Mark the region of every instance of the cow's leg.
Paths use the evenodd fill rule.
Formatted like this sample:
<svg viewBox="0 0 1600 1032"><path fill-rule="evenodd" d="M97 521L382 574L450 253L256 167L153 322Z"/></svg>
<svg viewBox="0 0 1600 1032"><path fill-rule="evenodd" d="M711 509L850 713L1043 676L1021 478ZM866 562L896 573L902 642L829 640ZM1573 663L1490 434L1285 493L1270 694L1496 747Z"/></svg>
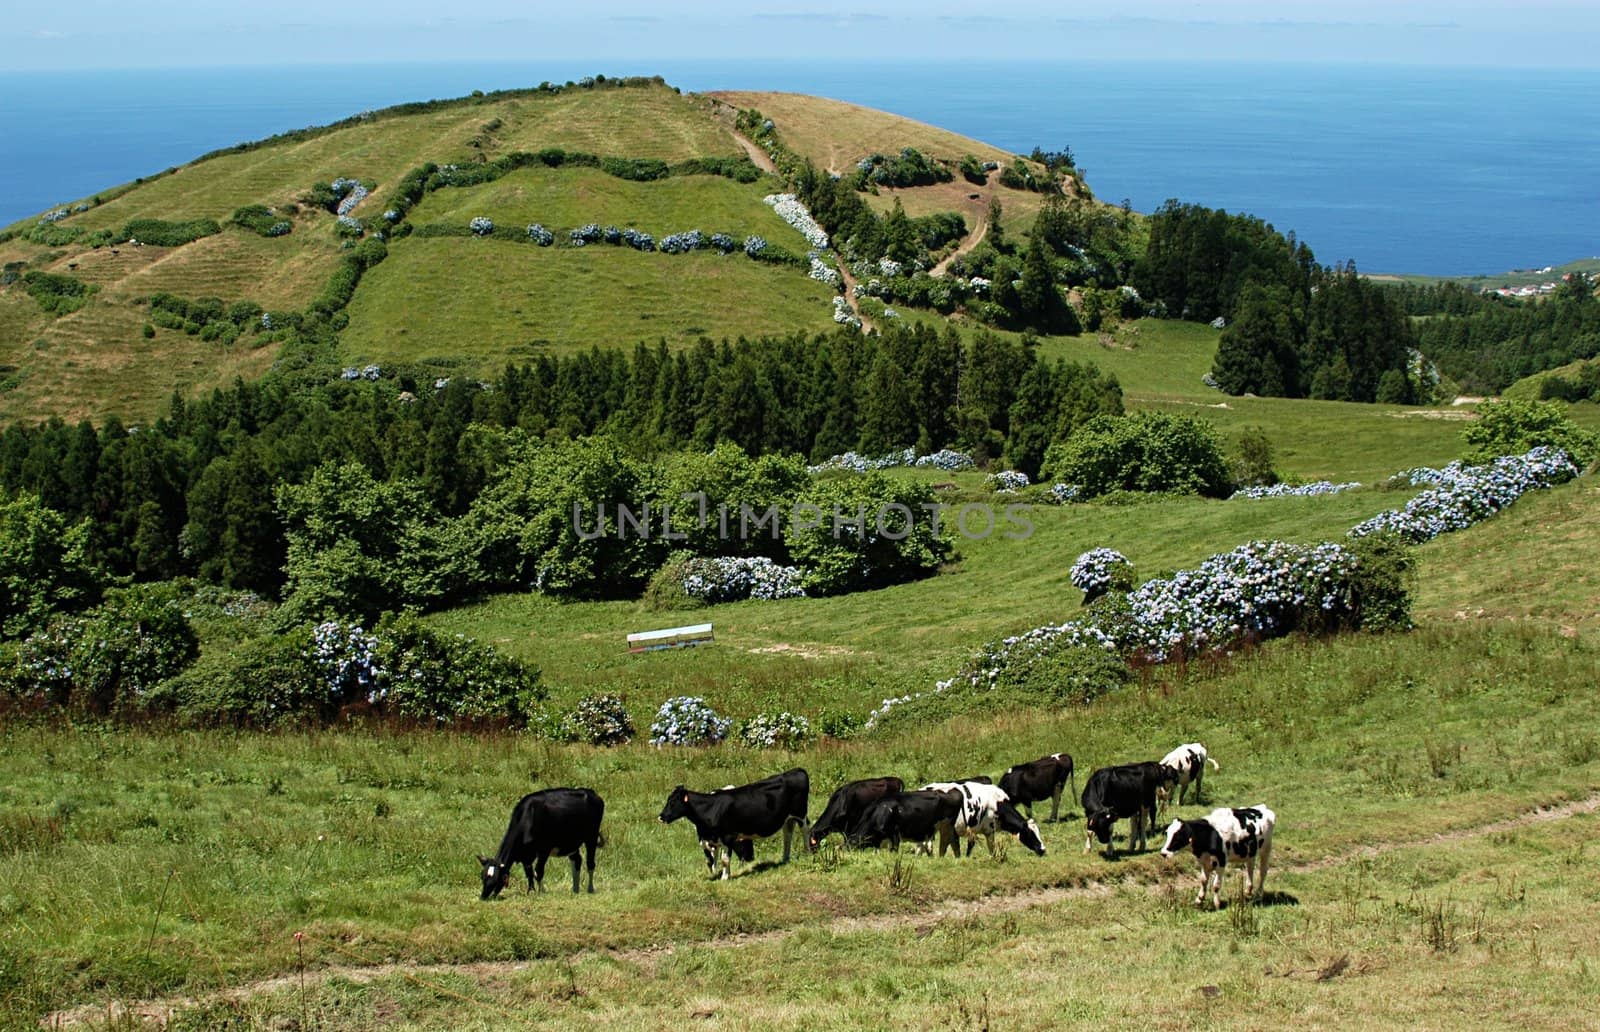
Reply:
<svg viewBox="0 0 1600 1032"><path fill-rule="evenodd" d="M1243 867L1244 889L1244 897L1247 902L1255 898L1255 870L1257 862L1257 856L1246 857Z"/></svg>
<svg viewBox="0 0 1600 1032"><path fill-rule="evenodd" d="M548 852L539 855L536 861L534 872L534 880L538 891L542 893L544 889L543 883L546 864L549 856Z"/></svg>
<svg viewBox="0 0 1600 1032"><path fill-rule="evenodd" d="M575 848L569 857L570 861L572 877L572 893L577 894L580 890L580 874L582 866L582 858L580 850Z"/></svg>
<svg viewBox="0 0 1600 1032"><path fill-rule="evenodd" d="M1054 788L1052 795L1052 809L1050 819L1053 824L1059 820L1059 805L1062 793L1062 784L1057 784ZM1030 819L1033 817L1031 807L1030 808L1029 815Z"/></svg>
<svg viewBox="0 0 1600 1032"><path fill-rule="evenodd" d="M994 841L994 833L992 830L985 833L985 837L988 850L991 859L996 858L996 853Z"/></svg>
<svg viewBox="0 0 1600 1032"><path fill-rule="evenodd" d="M1259 870L1255 885L1256 899L1264 897L1264 885L1271 852L1271 843L1269 839L1262 844L1258 855L1259 863Z"/></svg>
<svg viewBox="0 0 1600 1032"><path fill-rule="evenodd" d="M1223 877L1223 867L1213 864L1212 877L1212 891L1213 907L1216 911L1221 909L1220 896L1220 889L1222 885Z"/></svg>
<svg viewBox="0 0 1600 1032"><path fill-rule="evenodd" d="M960 846L955 841L953 829L949 825L941 824L937 827L938 845L938 856L942 858L946 853L947 849L954 849L958 857ZM931 845L929 849L929 856L933 855Z"/></svg>
<svg viewBox="0 0 1600 1032"><path fill-rule="evenodd" d="M1197 906L1203 904L1206 892L1209 885L1211 860L1208 855L1199 857L1200 875L1200 887L1194 902Z"/></svg>
<svg viewBox="0 0 1600 1032"><path fill-rule="evenodd" d="M1091 851L1094 838L1093 831L1086 831L1085 846L1083 852L1086 854Z"/></svg>
<svg viewBox="0 0 1600 1032"><path fill-rule="evenodd" d="M731 863L734 853L733 846L731 842L720 843L721 873L720 880L730 880L731 876Z"/></svg>
<svg viewBox="0 0 1600 1032"><path fill-rule="evenodd" d="M795 829L795 822L793 818L785 819L783 830L783 854L782 863L786 864L790 861L791 853L791 841L793 833Z"/></svg>
<svg viewBox="0 0 1600 1032"><path fill-rule="evenodd" d="M599 842L595 840L586 844L587 888L588 893L593 894L594 890L595 853Z"/></svg>
<svg viewBox="0 0 1600 1032"><path fill-rule="evenodd" d="M522 864L528 883L528 892L534 892L536 889L535 875L531 861L523 861Z"/></svg>

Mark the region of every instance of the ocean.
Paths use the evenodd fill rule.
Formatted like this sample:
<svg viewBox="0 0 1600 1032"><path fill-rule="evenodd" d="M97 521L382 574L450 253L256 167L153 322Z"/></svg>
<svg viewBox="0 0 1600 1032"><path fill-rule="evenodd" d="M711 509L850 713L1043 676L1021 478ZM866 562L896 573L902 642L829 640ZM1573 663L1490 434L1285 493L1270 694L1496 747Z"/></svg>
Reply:
<svg viewBox="0 0 1600 1032"><path fill-rule="evenodd" d="M826 95L907 115L1016 151L1070 147L1098 197L1149 212L1169 197L1255 214L1308 243L1324 263L1351 259L1366 272L1466 275L1556 264L1600 254L1600 119L1592 113L1600 72L1282 65L990 62L597 61L323 66L0 74L0 226L214 149L394 103L605 74L659 74L685 90L773 89Z"/></svg>

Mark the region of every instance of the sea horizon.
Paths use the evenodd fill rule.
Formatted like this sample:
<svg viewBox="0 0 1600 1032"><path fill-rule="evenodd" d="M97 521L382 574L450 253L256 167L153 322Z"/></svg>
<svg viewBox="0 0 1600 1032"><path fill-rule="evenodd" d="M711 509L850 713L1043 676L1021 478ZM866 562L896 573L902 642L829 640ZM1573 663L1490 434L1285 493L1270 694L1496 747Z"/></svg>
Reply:
<svg viewBox="0 0 1600 1032"><path fill-rule="evenodd" d="M1015 151L1071 147L1098 198L1149 212L1169 198L1255 214L1309 244L1323 263L1351 260L1372 273L1466 276L1556 265L1600 254L1600 219L1592 170L1600 164L1600 120L1571 118L1567 105L1600 90L1600 71L1392 65L1102 61L619 61L577 60L518 62L437 62L0 72L9 103L0 114L7 159L0 163L0 226L188 161L205 152L397 103L564 81L590 74L659 76L688 92L740 89L811 93L887 110Z"/></svg>

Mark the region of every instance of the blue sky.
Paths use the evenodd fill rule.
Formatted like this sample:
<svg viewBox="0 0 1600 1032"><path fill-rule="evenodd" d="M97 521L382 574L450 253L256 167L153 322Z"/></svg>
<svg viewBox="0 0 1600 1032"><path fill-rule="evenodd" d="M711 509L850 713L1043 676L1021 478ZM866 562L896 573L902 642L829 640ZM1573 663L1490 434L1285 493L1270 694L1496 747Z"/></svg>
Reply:
<svg viewBox="0 0 1600 1032"><path fill-rule="evenodd" d="M1600 3L1590 0L1338 0L1332 3L1303 0L1137 0L1133 2L957 3L946 0L709 0L699 3L586 0L563 2L496 0L403 0L342 4L318 0L141 0L4 1L0 30L0 70L533 59L759 58L892 60L961 58L1367 62L1390 64L1600 68Z"/></svg>

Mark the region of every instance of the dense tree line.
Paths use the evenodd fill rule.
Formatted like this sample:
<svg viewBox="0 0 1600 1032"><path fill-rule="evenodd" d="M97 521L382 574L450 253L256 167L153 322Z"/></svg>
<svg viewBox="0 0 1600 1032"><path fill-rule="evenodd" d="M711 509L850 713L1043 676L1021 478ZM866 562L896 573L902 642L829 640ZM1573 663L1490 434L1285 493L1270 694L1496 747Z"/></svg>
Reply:
<svg viewBox="0 0 1600 1032"><path fill-rule="evenodd" d="M1361 278L1353 265L1321 267L1309 247L1254 217L1169 201L1149 219L1149 245L1132 272L1133 283L1146 299L1179 318L1226 323L1213 371L1218 386L1230 393L1361 401L1409 402L1426 389L1411 373L1417 340L1399 295Z"/></svg>
<svg viewBox="0 0 1600 1032"><path fill-rule="evenodd" d="M282 373L186 402L175 395L166 414L148 425L67 423L13 424L0 437L0 490L8 497L30 494L72 526L87 521L85 551L110 573L151 581L189 573L210 581L274 594L281 587L288 546L280 516L280 486L305 483L327 462L357 467L379 484L399 483L445 517L466 513L504 466L507 430L535 440L607 435L635 456L733 443L753 455L783 452L821 458L855 448L874 453L915 445L926 452L954 444L990 458L1005 454L1032 473L1048 445L1094 415L1121 412L1121 387L1092 366L1040 363L1029 345L981 332L965 343L953 330L891 327L879 338L843 331L717 344L705 340L684 352L640 345L631 353L601 349L509 368L493 385L456 377L435 390L432 376L325 382L300 342L285 349ZM296 360L311 364L296 375Z"/></svg>
<svg viewBox="0 0 1600 1032"><path fill-rule="evenodd" d="M1458 381L1463 390L1475 393L1497 393L1522 377L1600 355L1600 300L1595 299L1593 282L1576 274L1550 298L1520 301L1485 298L1474 310L1431 317L1416 324L1421 348L1443 373Z"/></svg>

